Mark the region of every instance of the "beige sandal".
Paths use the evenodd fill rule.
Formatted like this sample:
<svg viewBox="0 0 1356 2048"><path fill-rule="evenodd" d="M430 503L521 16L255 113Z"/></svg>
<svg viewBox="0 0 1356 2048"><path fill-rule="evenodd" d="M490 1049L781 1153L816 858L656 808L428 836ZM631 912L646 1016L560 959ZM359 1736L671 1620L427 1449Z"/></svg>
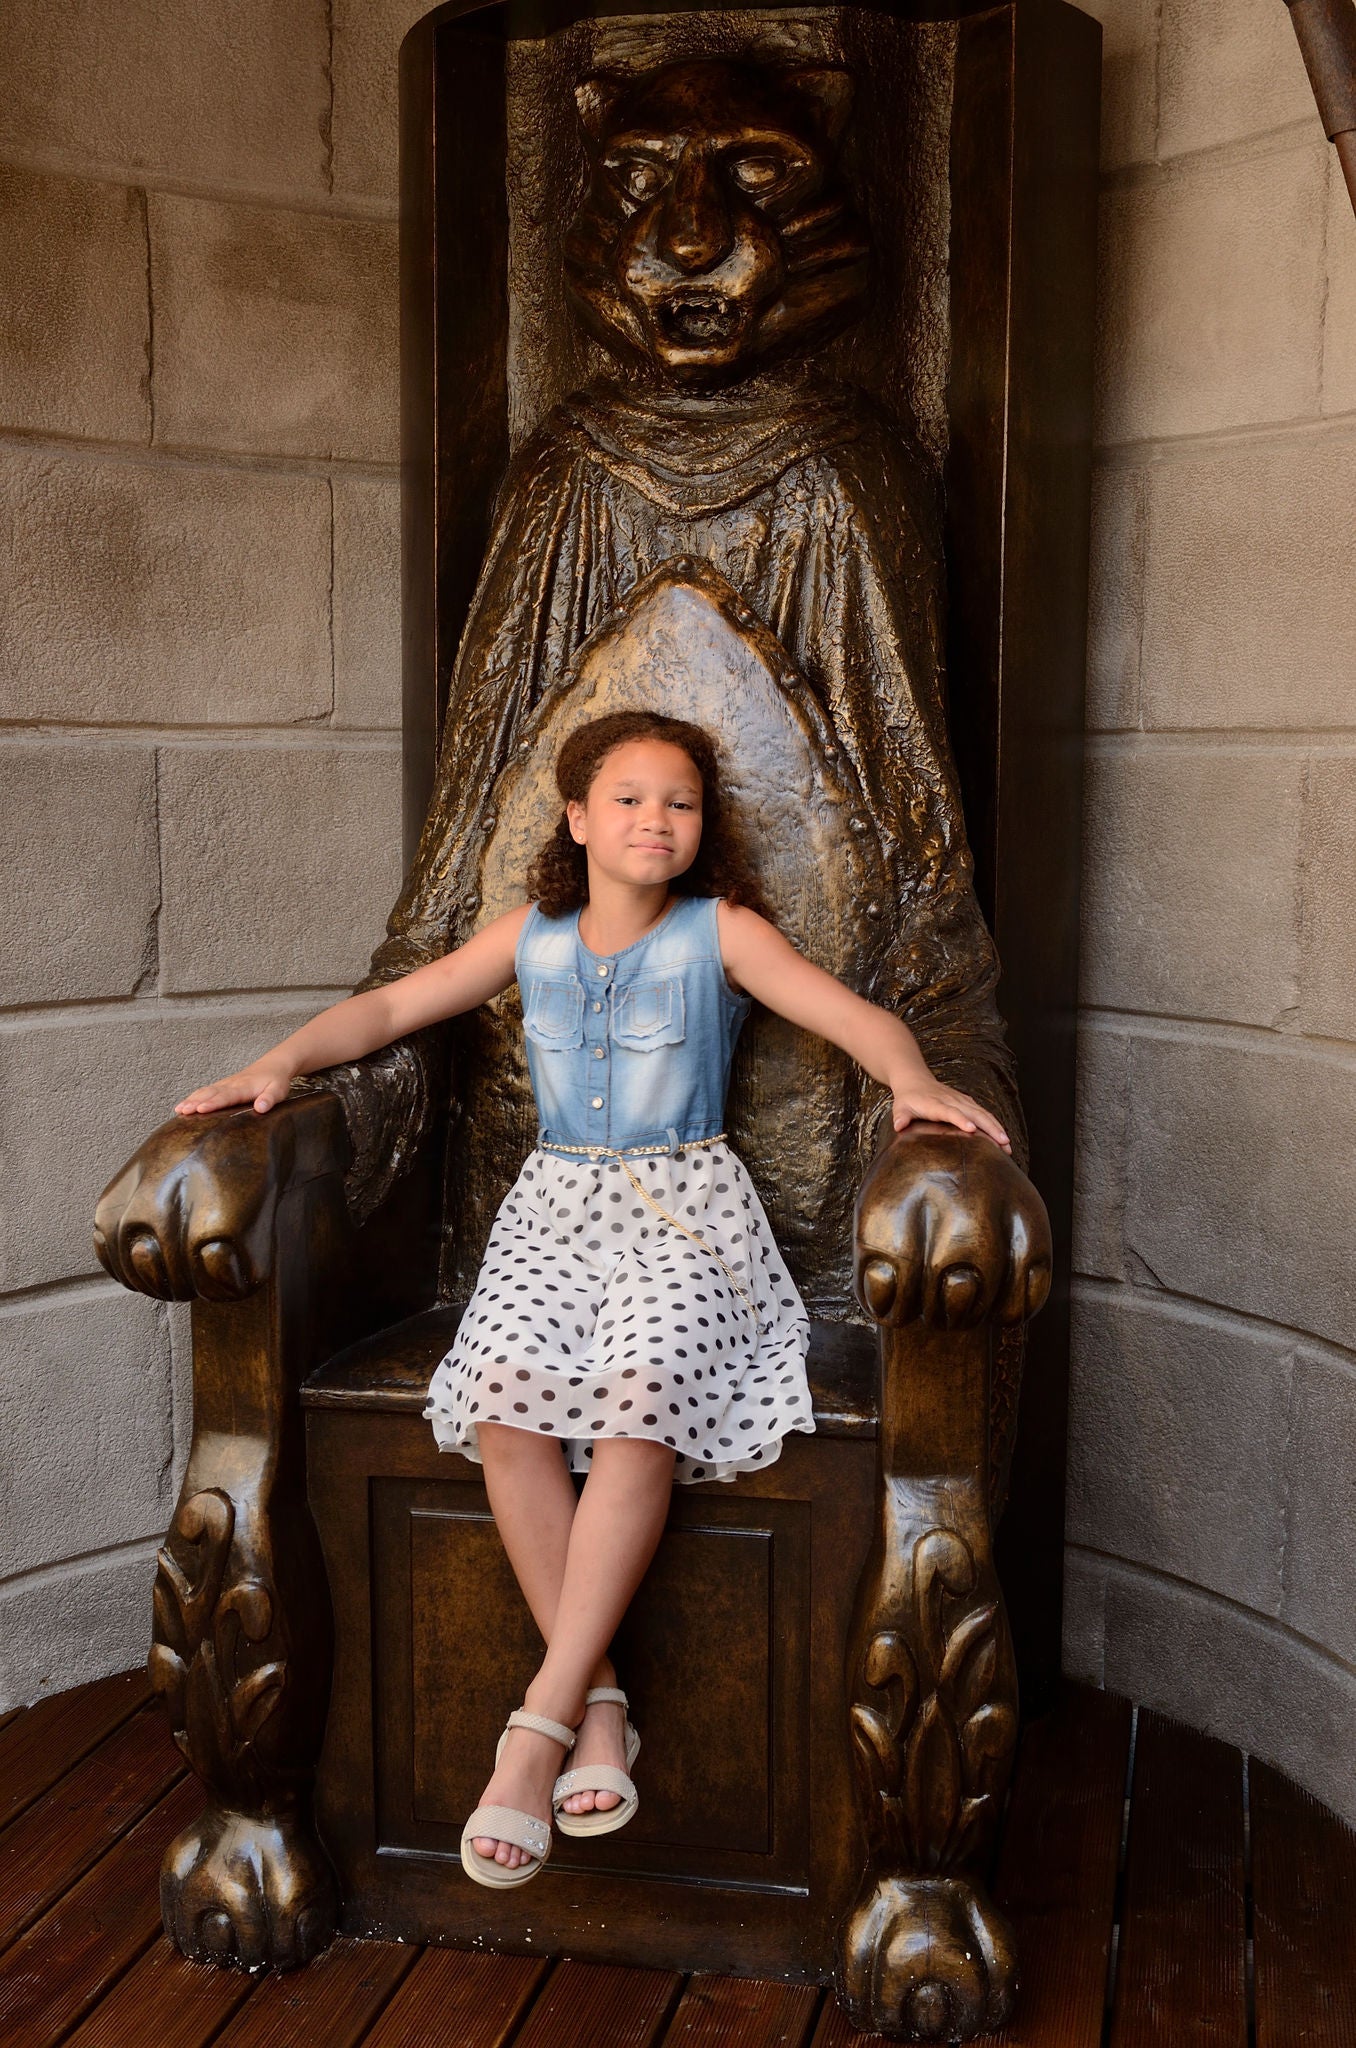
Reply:
<svg viewBox="0 0 1356 2048"><path fill-rule="evenodd" d="M472 1879L491 1888L514 1887L535 1877L551 1853L552 1833L550 1824L526 1812L497 1805L481 1805L474 1810L464 1826L460 1851L463 1868ZM510 1714L496 1747L495 1762L499 1763L508 1731L514 1727L526 1727L561 1743L567 1753L574 1745L575 1731L567 1725L522 1709ZM472 1845L476 1837L492 1837L526 1850L533 1860L512 1869L480 1854Z"/></svg>
<svg viewBox="0 0 1356 2048"><path fill-rule="evenodd" d="M626 1772L605 1764L585 1765L556 1777L552 1796L554 1825L565 1835L588 1836L612 1832L626 1825L638 1809L638 1793L629 1775L640 1747L640 1738L628 1717L625 1728ZM577 1792L606 1790L618 1794L621 1804L610 1810L594 1809L577 1814L561 1811L561 1802ZM616 1687L596 1687L586 1693L586 1707L596 1702L609 1702L628 1707L627 1695Z"/></svg>

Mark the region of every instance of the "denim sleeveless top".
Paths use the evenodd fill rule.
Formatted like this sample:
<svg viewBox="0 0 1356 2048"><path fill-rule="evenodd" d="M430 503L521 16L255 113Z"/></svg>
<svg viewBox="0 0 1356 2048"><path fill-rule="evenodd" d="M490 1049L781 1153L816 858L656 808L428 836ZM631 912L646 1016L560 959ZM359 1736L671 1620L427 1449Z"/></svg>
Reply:
<svg viewBox="0 0 1356 2048"><path fill-rule="evenodd" d="M534 903L520 933L515 956L530 1077L538 1110L540 1146L657 1147L671 1149L721 1132L733 1049L752 1001L729 986L721 960L716 921L718 899L675 895L661 920L642 938L612 954L595 954L579 939L579 911L548 919Z"/></svg>

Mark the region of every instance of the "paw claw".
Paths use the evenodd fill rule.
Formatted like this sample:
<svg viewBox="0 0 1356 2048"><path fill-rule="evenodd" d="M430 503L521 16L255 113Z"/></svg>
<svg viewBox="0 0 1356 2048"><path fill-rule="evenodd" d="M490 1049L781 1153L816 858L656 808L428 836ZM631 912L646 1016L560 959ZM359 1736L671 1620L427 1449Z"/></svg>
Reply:
<svg viewBox="0 0 1356 2048"><path fill-rule="evenodd" d="M894 1303L898 1283L896 1270L892 1261L876 1255L867 1261L862 1271L861 1280L862 1297L869 1313L882 1320L887 1317Z"/></svg>

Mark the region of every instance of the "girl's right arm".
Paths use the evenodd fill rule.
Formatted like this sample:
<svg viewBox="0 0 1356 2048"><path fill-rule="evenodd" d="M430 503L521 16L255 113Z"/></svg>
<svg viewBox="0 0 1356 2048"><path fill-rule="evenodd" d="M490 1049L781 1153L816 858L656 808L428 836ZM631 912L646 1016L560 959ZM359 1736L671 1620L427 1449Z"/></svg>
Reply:
<svg viewBox="0 0 1356 2048"><path fill-rule="evenodd" d="M263 1113L285 1098L295 1077L361 1057L434 1022L469 1011L502 992L515 978L515 949L531 905L524 903L485 926L462 946L390 983L343 1000L322 1012L243 1070L193 1091L174 1106L178 1114L204 1113L247 1102Z"/></svg>

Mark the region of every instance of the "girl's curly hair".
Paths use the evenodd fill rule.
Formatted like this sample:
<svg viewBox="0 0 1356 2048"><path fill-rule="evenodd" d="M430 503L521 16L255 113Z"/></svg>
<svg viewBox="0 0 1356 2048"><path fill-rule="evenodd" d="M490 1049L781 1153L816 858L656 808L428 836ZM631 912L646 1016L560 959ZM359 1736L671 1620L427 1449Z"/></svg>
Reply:
<svg viewBox="0 0 1356 2048"><path fill-rule="evenodd" d="M677 745L688 755L700 779L703 793L703 828L697 855L688 870L673 879L674 892L705 897L716 896L770 916L752 869L736 817L731 812L723 785L718 745L702 726L641 708L607 714L578 726L562 744L555 765L556 784L563 801L584 803L604 758L620 746L637 739L652 738ZM587 852L570 834L567 815L563 812L551 837L541 848L528 869L527 892L545 916L556 917L584 906L588 899Z"/></svg>

